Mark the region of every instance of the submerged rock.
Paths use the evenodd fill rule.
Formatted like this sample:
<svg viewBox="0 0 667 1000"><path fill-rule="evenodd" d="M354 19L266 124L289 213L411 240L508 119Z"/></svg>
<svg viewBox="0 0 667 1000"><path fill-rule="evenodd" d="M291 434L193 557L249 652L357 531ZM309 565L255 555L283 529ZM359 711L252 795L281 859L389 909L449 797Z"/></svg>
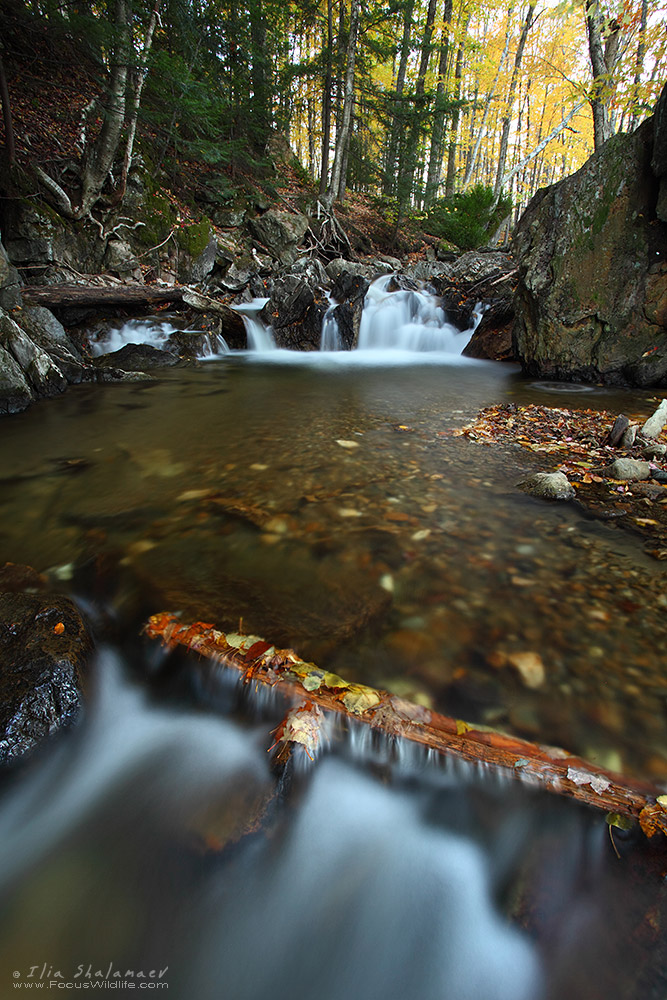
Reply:
<svg viewBox="0 0 667 1000"><path fill-rule="evenodd" d="M158 367L167 367L179 364L178 356L168 351L164 351L147 344L136 344L130 343L118 350L95 358L94 363L97 368L113 368L128 372L139 372Z"/></svg>
<svg viewBox="0 0 667 1000"><path fill-rule="evenodd" d="M0 763L11 762L33 748L47 736L75 721L81 709L83 697L83 678L92 646L90 635L74 604L67 598L52 595L2 592L0 600Z"/></svg>

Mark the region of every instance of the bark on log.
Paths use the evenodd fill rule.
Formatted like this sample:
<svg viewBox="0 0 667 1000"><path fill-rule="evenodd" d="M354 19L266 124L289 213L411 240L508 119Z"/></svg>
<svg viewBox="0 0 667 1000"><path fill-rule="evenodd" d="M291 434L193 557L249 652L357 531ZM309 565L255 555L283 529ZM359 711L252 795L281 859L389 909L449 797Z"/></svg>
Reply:
<svg viewBox="0 0 667 1000"><path fill-rule="evenodd" d="M95 307L125 306L132 307L179 302L183 299L184 288L179 286L164 288L147 287L138 285L96 286L58 284L43 286L26 286L21 289L23 300L26 304L44 306L48 308L55 308L68 306Z"/></svg>
<svg viewBox="0 0 667 1000"><path fill-rule="evenodd" d="M302 742L307 751L319 709L341 714L360 723L366 723L392 737L401 737L443 754L471 762L482 763L516 779L583 802L605 811L638 820L647 837L659 832L667 835L667 797L659 788L609 772L561 749L539 745L492 730L441 715L380 690L352 683L302 660L292 650L280 650L259 637L219 632L213 625L197 622L187 626L170 612L151 616L144 629L146 635L171 647L181 645L213 661L242 672L245 680L278 688L297 705L277 730L278 741ZM301 726L298 722L298 714L303 713ZM316 741L309 746L316 749Z"/></svg>

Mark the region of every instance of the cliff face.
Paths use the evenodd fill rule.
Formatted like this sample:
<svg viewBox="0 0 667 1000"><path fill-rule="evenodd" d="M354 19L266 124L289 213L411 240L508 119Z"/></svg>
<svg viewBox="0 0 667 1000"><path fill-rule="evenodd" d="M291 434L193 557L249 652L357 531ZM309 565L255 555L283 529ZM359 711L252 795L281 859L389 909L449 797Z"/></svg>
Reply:
<svg viewBox="0 0 667 1000"><path fill-rule="evenodd" d="M541 377L647 386L666 384L667 367L667 86L652 117L631 135L619 134L608 141L576 174L536 193L519 223L514 243L521 271L515 302L517 315L514 331L514 349L527 373Z"/></svg>

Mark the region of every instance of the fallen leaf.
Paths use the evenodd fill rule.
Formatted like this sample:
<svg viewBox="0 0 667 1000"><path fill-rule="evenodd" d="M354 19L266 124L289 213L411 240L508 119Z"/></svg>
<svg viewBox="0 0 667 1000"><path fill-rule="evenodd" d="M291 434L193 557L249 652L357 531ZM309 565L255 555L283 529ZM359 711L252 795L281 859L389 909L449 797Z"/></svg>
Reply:
<svg viewBox="0 0 667 1000"><path fill-rule="evenodd" d="M63 622L59 622L53 627L53 632L58 635L63 634L65 630L65 626Z"/></svg>

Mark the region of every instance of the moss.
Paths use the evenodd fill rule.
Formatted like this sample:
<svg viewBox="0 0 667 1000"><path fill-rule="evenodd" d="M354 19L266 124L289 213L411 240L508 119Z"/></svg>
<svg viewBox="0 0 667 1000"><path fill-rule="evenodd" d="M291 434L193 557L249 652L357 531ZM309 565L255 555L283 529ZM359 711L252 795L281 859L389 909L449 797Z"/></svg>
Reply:
<svg viewBox="0 0 667 1000"><path fill-rule="evenodd" d="M207 217L203 217L199 222L185 226L177 231L177 241L180 249L186 252L193 259L198 258L205 250L210 240L212 231L210 222Z"/></svg>
<svg viewBox="0 0 667 1000"><path fill-rule="evenodd" d="M155 191L148 194L139 213L141 221L145 224L138 231L142 243L150 247L155 246L165 240L176 224L176 213L169 200L163 195Z"/></svg>

